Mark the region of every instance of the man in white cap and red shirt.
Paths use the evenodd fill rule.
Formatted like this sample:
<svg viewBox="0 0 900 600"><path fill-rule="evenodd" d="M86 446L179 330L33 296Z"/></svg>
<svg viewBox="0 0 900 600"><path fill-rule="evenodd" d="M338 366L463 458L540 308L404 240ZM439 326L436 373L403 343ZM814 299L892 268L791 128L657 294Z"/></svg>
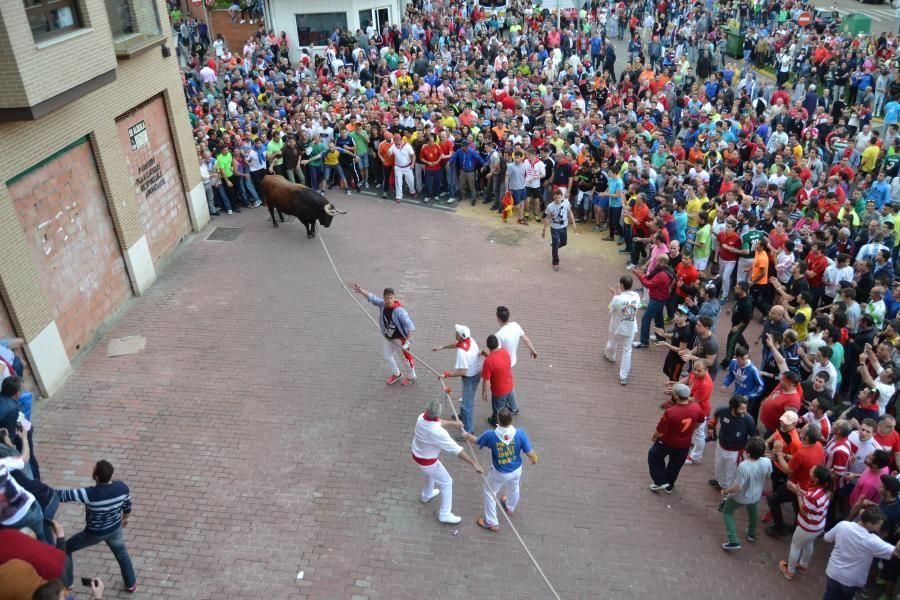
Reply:
<svg viewBox="0 0 900 600"><path fill-rule="evenodd" d="M454 524L461 522L460 517L452 513L452 488L453 480L439 459L442 451L458 456L461 460L472 465L476 472L483 473L483 469L470 457L464 452L462 447L453 440L445 428L448 425L462 427L461 421L447 421L441 419L442 405L441 400L431 399L426 403L425 411L418 416L411 448L413 459L427 479L420 496L422 502L427 503L440 494L441 502L437 518L441 523Z"/></svg>
<svg viewBox="0 0 900 600"><path fill-rule="evenodd" d="M462 381L462 403L459 415L465 431L469 433L473 433L474 407L474 400L480 379L482 359L477 343L472 339L470 330L466 325L455 324L455 342L435 347L433 351L456 348L456 356L454 369L443 373L441 378L460 377Z"/></svg>
<svg viewBox="0 0 900 600"><path fill-rule="evenodd" d="M463 434L466 439L482 448L489 447L492 455L492 467L487 477L483 492L484 500L484 516L475 521L481 528L496 532L500 529L497 517L495 495L506 489L508 495L501 495L499 499L504 511L511 516L518 505L520 496L520 481L523 463L521 453L527 454L533 465L537 464L538 458L524 430L518 430L512 425L513 415L507 408L502 408L498 413L498 423L495 429L485 431L477 438L469 432Z"/></svg>

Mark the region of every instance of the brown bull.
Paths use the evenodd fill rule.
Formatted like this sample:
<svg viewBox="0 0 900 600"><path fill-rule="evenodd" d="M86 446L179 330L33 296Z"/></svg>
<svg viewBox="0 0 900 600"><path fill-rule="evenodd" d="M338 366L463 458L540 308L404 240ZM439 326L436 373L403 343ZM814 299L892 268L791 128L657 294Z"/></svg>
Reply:
<svg viewBox="0 0 900 600"><path fill-rule="evenodd" d="M284 214L293 215L306 227L308 239L315 237L317 220L324 227L330 227L334 215L347 213L337 209L323 196L309 187L303 185L292 183L283 177L274 175L267 175L262 179L261 188L261 193L270 213L274 227L279 227L275 217L276 210L281 221L284 222Z"/></svg>

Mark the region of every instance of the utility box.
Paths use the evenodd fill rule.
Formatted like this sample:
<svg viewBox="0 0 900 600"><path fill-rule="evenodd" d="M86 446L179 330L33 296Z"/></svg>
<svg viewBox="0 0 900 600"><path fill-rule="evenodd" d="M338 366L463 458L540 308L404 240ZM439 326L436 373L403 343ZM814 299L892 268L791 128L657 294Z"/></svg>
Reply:
<svg viewBox="0 0 900 600"><path fill-rule="evenodd" d="M859 13L854 13L845 17L842 23L842 27L843 31L851 35L868 34L871 32L871 19L869 16Z"/></svg>

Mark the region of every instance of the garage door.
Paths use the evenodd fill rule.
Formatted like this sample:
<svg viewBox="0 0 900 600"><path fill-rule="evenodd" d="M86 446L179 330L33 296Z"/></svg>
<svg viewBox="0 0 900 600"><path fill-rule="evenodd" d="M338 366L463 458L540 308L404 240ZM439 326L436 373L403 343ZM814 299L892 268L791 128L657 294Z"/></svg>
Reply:
<svg viewBox="0 0 900 600"><path fill-rule="evenodd" d="M6 183L19 220L29 242L35 262L38 266L43 286L69 357L73 358L82 347L91 341L100 325L133 294L126 267L117 239L90 143L85 138Z"/></svg>
<svg viewBox="0 0 900 600"><path fill-rule="evenodd" d="M154 264L174 250L190 231L190 219L179 171L164 101L162 96L157 96L116 119L121 144L128 163L137 203L140 209L140 219L147 237Z"/></svg>

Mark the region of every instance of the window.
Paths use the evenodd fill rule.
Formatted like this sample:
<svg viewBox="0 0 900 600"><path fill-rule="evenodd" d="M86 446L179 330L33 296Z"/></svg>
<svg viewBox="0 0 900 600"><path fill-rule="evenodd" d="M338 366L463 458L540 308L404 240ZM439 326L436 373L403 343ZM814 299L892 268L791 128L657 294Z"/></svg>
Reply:
<svg viewBox="0 0 900 600"><path fill-rule="evenodd" d="M65 32L77 29L81 27L80 17L78 13L77 0L24 0L25 10L34 39L39 40L46 39Z"/></svg>
<svg viewBox="0 0 900 600"><path fill-rule="evenodd" d="M156 6L156 0L105 0L115 50L118 57L127 58L160 44L165 40Z"/></svg>
<svg viewBox="0 0 900 600"><path fill-rule="evenodd" d="M336 28L347 29L347 17L345 12L338 13L328 13L296 14L299 46L320 46L327 45L330 38Z"/></svg>

